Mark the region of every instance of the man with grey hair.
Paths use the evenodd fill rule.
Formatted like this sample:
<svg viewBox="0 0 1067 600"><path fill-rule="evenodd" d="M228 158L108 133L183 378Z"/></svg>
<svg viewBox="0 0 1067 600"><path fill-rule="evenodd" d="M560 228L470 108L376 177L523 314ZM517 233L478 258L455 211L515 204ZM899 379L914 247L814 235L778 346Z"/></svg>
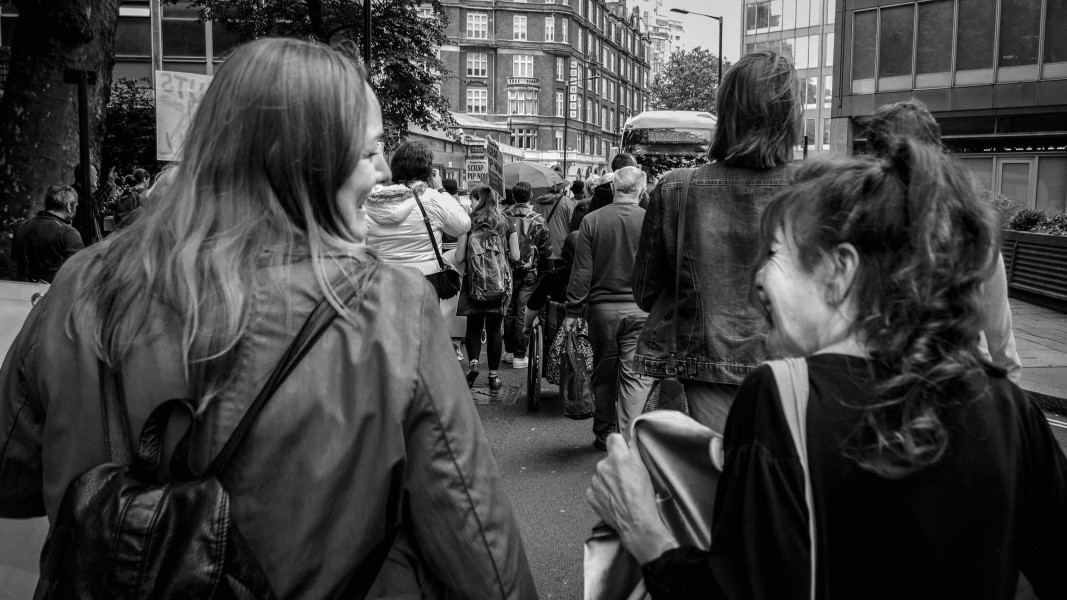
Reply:
<svg viewBox="0 0 1067 600"><path fill-rule="evenodd" d="M591 383L595 404L593 428L595 448L605 450L607 436L619 429L625 431L634 413L630 404L637 400L643 403L652 380L646 384L626 365L620 365L620 349L617 335L624 320L646 316L634 301L630 275L636 253L645 212L637 203L646 185L645 175L638 167L628 166L613 172L613 203L587 215L579 228L573 266L567 292L565 327L573 327L579 317L585 316L589 324L589 337L593 352L593 369ZM616 421L620 413L624 422ZM618 400L622 410L615 407Z"/></svg>
<svg viewBox="0 0 1067 600"><path fill-rule="evenodd" d="M12 252L17 264L19 278L26 281L51 283L63 263L84 247L81 234L70 224L78 205L78 193L70 186L51 186L46 192L44 209L20 225L13 235Z"/></svg>

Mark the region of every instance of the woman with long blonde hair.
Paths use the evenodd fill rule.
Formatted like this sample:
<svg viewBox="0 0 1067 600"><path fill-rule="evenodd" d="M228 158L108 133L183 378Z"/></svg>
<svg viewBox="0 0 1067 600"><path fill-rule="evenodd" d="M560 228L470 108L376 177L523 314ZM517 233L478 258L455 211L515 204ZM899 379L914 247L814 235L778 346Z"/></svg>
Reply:
<svg viewBox="0 0 1067 600"><path fill-rule="evenodd" d="M220 480L230 497L233 516L277 597L361 597L375 581L377 547L389 547L392 531L428 563L421 567L451 596L461 598L533 598L535 594L523 547L486 438L448 344L435 294L418 272L384 265L365 244L363 203L373 186L391 177L381 153L382 113L359 63L345 53L317 43L291 39L262 39L238 48L220 68L189 127L181 161L132 225L70 260L30 316L0 370L0 423L0 517L47 515L53 523L69 481L88 469L108 461L100 394L100 362L119 374L134 434L158 405L171 398L189 398L196 410L189 436L188 469L200 474L225 443L268 374L313 308L325 297L339 314L264 407ZM396 557L389 559L379 581L419 586ZM379 584L371 597L405 591Z"/></svg>

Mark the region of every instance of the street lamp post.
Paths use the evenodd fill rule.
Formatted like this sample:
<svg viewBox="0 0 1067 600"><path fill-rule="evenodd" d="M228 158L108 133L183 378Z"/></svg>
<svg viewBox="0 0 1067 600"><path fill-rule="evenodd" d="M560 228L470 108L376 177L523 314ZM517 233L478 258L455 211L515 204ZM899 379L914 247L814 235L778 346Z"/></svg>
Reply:
<svg viewBox="0 0 1067 600"><path fill-rule="evenodd" d="M722 53L722 46L723 18L720 16L715 16L683 9L675 8L671 8L669 11L681 14L690 14L708 17L717 20L719 28L718 45L718 81L717 85L721 85L723 60Z"/></svg>
<svg viewBox="0 0 1067 600"><path fill-rule="evenodd" d="M568 132L569 124L570 100L570 86L575 85L582 80L579 76L568 80L565 85L566 103L564 114L563 158L563 178L567 178ZM599 76L587 78L587 82L599 79Z"/></svg>

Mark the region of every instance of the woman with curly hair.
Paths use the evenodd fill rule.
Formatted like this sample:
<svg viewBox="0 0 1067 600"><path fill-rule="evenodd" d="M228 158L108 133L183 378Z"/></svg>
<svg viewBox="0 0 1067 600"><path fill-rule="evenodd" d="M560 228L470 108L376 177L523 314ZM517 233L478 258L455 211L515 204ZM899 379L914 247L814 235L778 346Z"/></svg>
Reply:
<svg viewBox="0 0 1067 600"><path fill-rule="evenodd" d="M979 199L965 170L934 147L912 141L896 141L883 159L843 159L805 164L792 188L777 195L761 216L759 258L752 278L753 300L770 325L768 345L772 352L805 358L809 391L805 427L797 437L808 458L802 459L791 434L771 366L760 366L742 382L725 430L725 465L716 492L710 551L680 546L659 518L650 480L637 452L614 435L588 494L593 507L618 531L625 546L643 565L644 580L653 598L924 598L1013 599L1020 571L1040 598L1067 598L1067 462L1039 408L980 353L974 342L981 328L981 285L994 265L997 243L993 214ZM809 473L813 524L808 520L805 470Z"/></svg>

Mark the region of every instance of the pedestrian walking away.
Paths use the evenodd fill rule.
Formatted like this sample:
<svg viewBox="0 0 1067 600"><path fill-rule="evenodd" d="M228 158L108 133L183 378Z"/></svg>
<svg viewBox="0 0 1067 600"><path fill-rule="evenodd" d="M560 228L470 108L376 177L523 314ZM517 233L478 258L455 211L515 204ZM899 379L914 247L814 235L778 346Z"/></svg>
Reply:
<svg viewBox="0 0 1067 600"><path fill-rule="evenodd" d="M769 323L768 348L773 354L795 358L773 361L750 372L739 389L725 432L725 461L716 485L709 548L682 546L661 519L657 495L638 450L614 435L608 439L609 455L599 466L586 496L642 567L643 581L653 599L742 598L757 600L816 598L1013 600L1021 573L1039 599L1067 599L1067 461L1038 405L980 352L975 342L984 324L981 288L996 264L998 219L975 190L969 171L935 146L905 138L894 141L882 157L811 159L798 169L794 186L776 195L760 217L758 257L751 279L754 305Z"/></svg>
<svg viewBox="0 0 1067 600"><path fill-rule="evenodd" d="M71 223L79 205L76 190L68 186L52 186L46 192L43 210L24 222L15 230L12 241L12 255L16 262L18 279L25 281L51 283L62 265L76 253L84 248L82 237Z"/></svg>
<svg viewBox="0 0 1067 600"><path fill-rule="evenodd" d="M467 317L467 329L464 341L469 362L467 376L468 386L472 386L478 377L483 331L486 337L487 351L488 381L490 391L498 391L501 386L498 371L502 355L502 324L504 312L509 305L513 291L510 263L520 259L518 236L511 221L504 216L499 204L499 197L489 186L481 186L472 191L471 196L476 205L471 215L473 225L470 233L459 238L455 261L465 264L465 272L457 313Z"/></svg>
<svg viewBox="0 0 1067 600"><path fill-rule="evenodd" d="M520 257L512 266L513 292L504 317L504 328L505 362L511 362L514 368L526 368L528 364L526 353L528 340L522 329L526 304L536 286L539 275L551 269L551 242L548 228L544 218L530 207L531 186L526 183L520 182L511 189L515 204L507 208L504 213L513 225L518 237Z"/></svg>
<svg viewBox="0 0 1067 600"><path fill-rule="evenodd" d="M746 55L725 73L716 97L719 114L709 153L714 162L692 170L688 197L681 197L687 173L680 168L665 175L651 194L632 275L635 301L649 315L636 349L637 370L656 377L667 377L673 320L678 376L684 386L692 416L699 422L721 433L738 384L766 358L765 336L768 328L759 312L747 302L749 273L757 258L758 216L773 196L789 184L787 164L793 155L801 112L795 69L784 55L769 50ZM678 235L685 240L680 274L675 267ZM680 206L686 203L686 231L679 231Z"/></svg>
<svg viewBox="0 0 1067 600"><path fill-rule="evenodd" d="M600 450L606 449L606 439L608 435L629 424L630 419L638 414L651 388L651 378L643 378L633 372L632 365L620 363L618 336L620 326L629 316L645 314L634 301L630 277L646 212L636 204L647 182L644 173L634 165L613 173L613 203L586 216L579 229L571 275L567 290L567 317L564 327L572 328L579 317L587 316L593 354L592 389L595 401L595 411L593 423L594 445ZM625 396L620 395L620 389L627 391Z"/></svg>
<svg viewBox="0 0 1067 600"><path fill-rule="evenodd" d="M109 598L143 580L158 597L417 598L427 589L464 599L532 599L537 597L518 527L490 447L448 339L436 294L419 271L388 264L366 245L365 201L375 185L390 181L390 170L382 154L383 116L360 60L344 49L292 38L265 38L237 47L219 67L190 123L181 162L128 226L68 260L30 314L0 368L0 518L47 516L51 529L41 559L39 596ZM131 510L106 488L85 485L117 471L129 485L118 490L145 510ZM125 454L119 430L155 443L124 449L138 460L129 470L113 457ZM188 499L195 487L195 513L173 499Z"/></svg>

